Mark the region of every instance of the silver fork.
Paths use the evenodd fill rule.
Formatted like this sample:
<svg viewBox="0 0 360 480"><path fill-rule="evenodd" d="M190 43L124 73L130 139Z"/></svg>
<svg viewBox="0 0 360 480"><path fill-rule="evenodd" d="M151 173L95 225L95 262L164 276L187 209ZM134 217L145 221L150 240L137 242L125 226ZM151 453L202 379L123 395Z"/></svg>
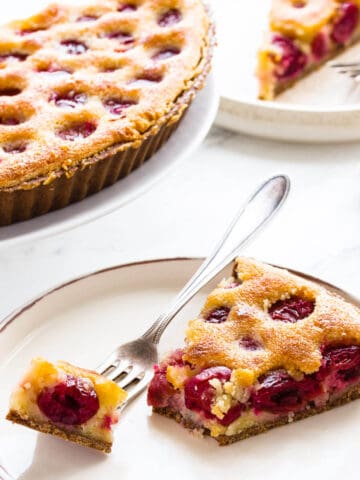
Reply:
<svg viewBox="0 0 360 480"><path fill-rule="evenodd" d="M97 368L98 372L115 381L129 393L125 406L146 388L152 377L152 368L158 359L157 346L162 335L169 324L177 314L200 289L204 286L237 256L240 251L269 221L280 208L288 195L290 184L288 177L284 176L274 176L261 185L240 209L215 248L169 306L168 310L160 316L148 330L140 337L128 343L121 345L108 356Z"/></svg>
<svg viewBox="0 0 360 480"><path fill-rule="evenodd" d="M332 68L338 73L343 74L351 78L357 82L360 81L360 62L340 62L336 63L334 62L330 62L329 64L330 68Z"/></svg>

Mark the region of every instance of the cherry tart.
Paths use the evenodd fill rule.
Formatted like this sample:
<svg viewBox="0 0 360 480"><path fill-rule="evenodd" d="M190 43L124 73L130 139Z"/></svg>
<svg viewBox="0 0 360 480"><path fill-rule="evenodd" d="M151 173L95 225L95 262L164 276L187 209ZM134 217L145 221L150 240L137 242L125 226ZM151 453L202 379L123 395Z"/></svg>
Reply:
<svg viewBox="0 0 360 480"><path fill-rule="evenodd" d="M212 27L206 9L200 0L98 0L86 6L69 6L53 4L40 13L25 20L13 22L0 28L0 226L27 219L70 204L100 190L132 172L161 147L175 130L199 89L203 87L209 70L214 40Z"/></svg>
<svg viewBox="0 0 360 480"><path fill-rule="evenodd" d="M259 51L257 73L259 84L259 98L270 100L331 58L359 39L360 35L360 0L347 1L339 0L272 0L272 5L270 16L269 30Z"/></svg>
<svg viewBox="0 0 360 480"><path fill-rule="evenodd" d="M34 429L44 433L48 433L76 443L108 453L111 451L113 439L112 426L118 422L118 407L125 401L127 394L117 384L94 372L77 367L64 362L51 363L41 358L36 358L11 396L9 411L7 415L8 420Z"/></svg>
<svg viewBox="0 0 360 480"><path fill-rule="evenodd" d="M148 390L148 403L155 412L173 418L186 427L212 436L223 446L281 425L319 413L358 398L360 394L360 311L354 306L320 286L283 270L246 258L237 258L232 278L222 282L208 297L200 315L188 324L185 347L172 353L154 368L154 376Z"/></svg>

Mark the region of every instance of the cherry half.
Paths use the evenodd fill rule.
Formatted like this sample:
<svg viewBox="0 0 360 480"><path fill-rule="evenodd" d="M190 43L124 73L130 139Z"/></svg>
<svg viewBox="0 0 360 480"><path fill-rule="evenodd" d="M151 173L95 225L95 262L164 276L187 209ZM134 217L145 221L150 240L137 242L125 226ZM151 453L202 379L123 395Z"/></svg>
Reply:
<svg viewBox="0 0 360 480"><path fill-rule="evenodd" d="M60 423L68 425L80 425L85 423L97 413L99 409L99 401L96 393L92 385L84 379L75 377L71 375L67 375L65 382L57 384L53 387L44 389L39 395L37 401L39 407L43 414L55 423Z"/></svg>
<svg viewBox="0 0 360 480"><path fill-rule="evenodd" d="M185 405L188 409L200 412L208 419L214 419L222 425L227 426L239 417L244 409L244 405L240 403L237 403L229 409L221 420L210 411L216 394L216 390L210 383L211 380L218 379L222 384L230 380L231 375L231 371L228 367L218 366L205 369L197 375L187 380L184 387Z"/></svg>
<svg viewBox="0 0 360 480"><path fill-rule="evenodd" d="M344 44L349 41L351 36L356 29L358 24L359 18L359 8L354 4L350 2L345 2L340 4L339 9L339 18L335 21L331 35L331 39L335 42L339 44Z"/></svg>
<svg viewBox="0 0 360 480"><path fill-rule="evenodd" d="M58 132L58 136L62 138L63 140L72 141L85 138L91 135L95 131L97 127L94 123L87 121L89 122L84 122L76 123Z"/></svg>
<svg viewBox="0 0 360 480"><path fill-rule="evenodd" d="M225 322L227 320L230 310L230 308L226 307L222 306L224 307L219 307L213 310L205 317L205 321L209 323L213 323L217 324Z"/></svg>
<svg viewBox="0 0 360 480"><path fill-rule="evenodd" d="M311 300L304 299L294 296L290 298L285 300L280 300L275 303L270 307L269 312L272 319L290 323L294 323L307 317L312 313L315 307L315 302Z"/></svg>
<svg viewBox="0 0 360 480"><path fill-rule="evenodd" d="M87 95L81 92L76 92L74 89L68 92L63 94L53 94L50 99L50 100L54 102L57 107L66 108L74 108L78 105L82 105L86 103L87 99Z"/></svg>
<svg viewBox="0 0 360 480"><path fill-rule="evenodd" d="M116 115L120 115L124 112L123 111L132 106L136 104L137 103L129 100L125 100L118 98L113 97L115 98L110 98L104 101L104 105L105 107L111 114Z"/></svg>
<svg viewBox="0 0 360 480"><path fill-rule="evenodd" d="M276 66L275 75L280 79L289 79L294 77L304 70L307 63L307 56L294 44L293 40L288 37L277 35L275 35L272 41L273 44L279 48L281 52L281 56L280 60L275 62Z"/></svg>
<svg viewBox="0 0 360 480"><path fill-rule="evenodd" d="M284 371L280 370L276 370L260 378L260 388L252 395L252 403L256 412L262 411L266 411L277 414L287 413L301 409L306 401L312 400L322 392L321 387L314 375L305 376L303 380L297 381Z"/></svg>
<svg viewBox="0 0 360 480"><path fill-rule="evenodd" d="M159 26L164 27L168 27L173 25L181 21L182 17L181 12L177 9L170 9L164 13L159 17L158 22Z"/></svg>
<svg viewBox="0 0 360 480"><path fill-rule="evenodd" d="M152 57L153 60L162 61L166 60L170 58L179 54L180 54L181 50L179 48L171 47L173 48L169 48L163 49L154 54Z"/></svg>

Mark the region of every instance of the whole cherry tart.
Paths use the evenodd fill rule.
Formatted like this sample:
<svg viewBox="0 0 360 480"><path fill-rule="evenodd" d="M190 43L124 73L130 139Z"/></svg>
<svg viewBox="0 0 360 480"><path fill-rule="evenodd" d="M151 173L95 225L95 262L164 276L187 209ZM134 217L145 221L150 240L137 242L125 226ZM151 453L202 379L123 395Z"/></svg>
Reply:
<svg viewBox="0 0 360 480"><path fill-rule="evenodd" d="M68 206L120 181L149 160L167 141L175 131L197 94L204 86L210 71L215 38L213 24L203 0L91 0L79 2L55 3L26 19L17 20L0 27L0 66L1 76L0 101L1 158L0 165L0 227L22 221ZM26 152L6 151L7 145L14 143L14 138L27 143ZM33 132L28 139L24 131Z"/></svg>

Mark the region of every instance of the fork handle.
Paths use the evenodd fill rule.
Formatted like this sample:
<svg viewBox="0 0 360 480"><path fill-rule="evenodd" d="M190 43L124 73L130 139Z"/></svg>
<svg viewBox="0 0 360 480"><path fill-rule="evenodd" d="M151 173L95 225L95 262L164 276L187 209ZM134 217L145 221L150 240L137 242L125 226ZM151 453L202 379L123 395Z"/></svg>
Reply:
<svg viewBox="0 0 360 480"><path fill-rule="evenodd" d="M159 341L166 328L177 314L190 300L193 296L235 258L246 244L255 237L281 207L286 199L290 188L290 181L287 176L279 175L271 178L261 185L239 210L215 248L175 298L167 311L158 318L142 337L156 345Z"/></svg>

